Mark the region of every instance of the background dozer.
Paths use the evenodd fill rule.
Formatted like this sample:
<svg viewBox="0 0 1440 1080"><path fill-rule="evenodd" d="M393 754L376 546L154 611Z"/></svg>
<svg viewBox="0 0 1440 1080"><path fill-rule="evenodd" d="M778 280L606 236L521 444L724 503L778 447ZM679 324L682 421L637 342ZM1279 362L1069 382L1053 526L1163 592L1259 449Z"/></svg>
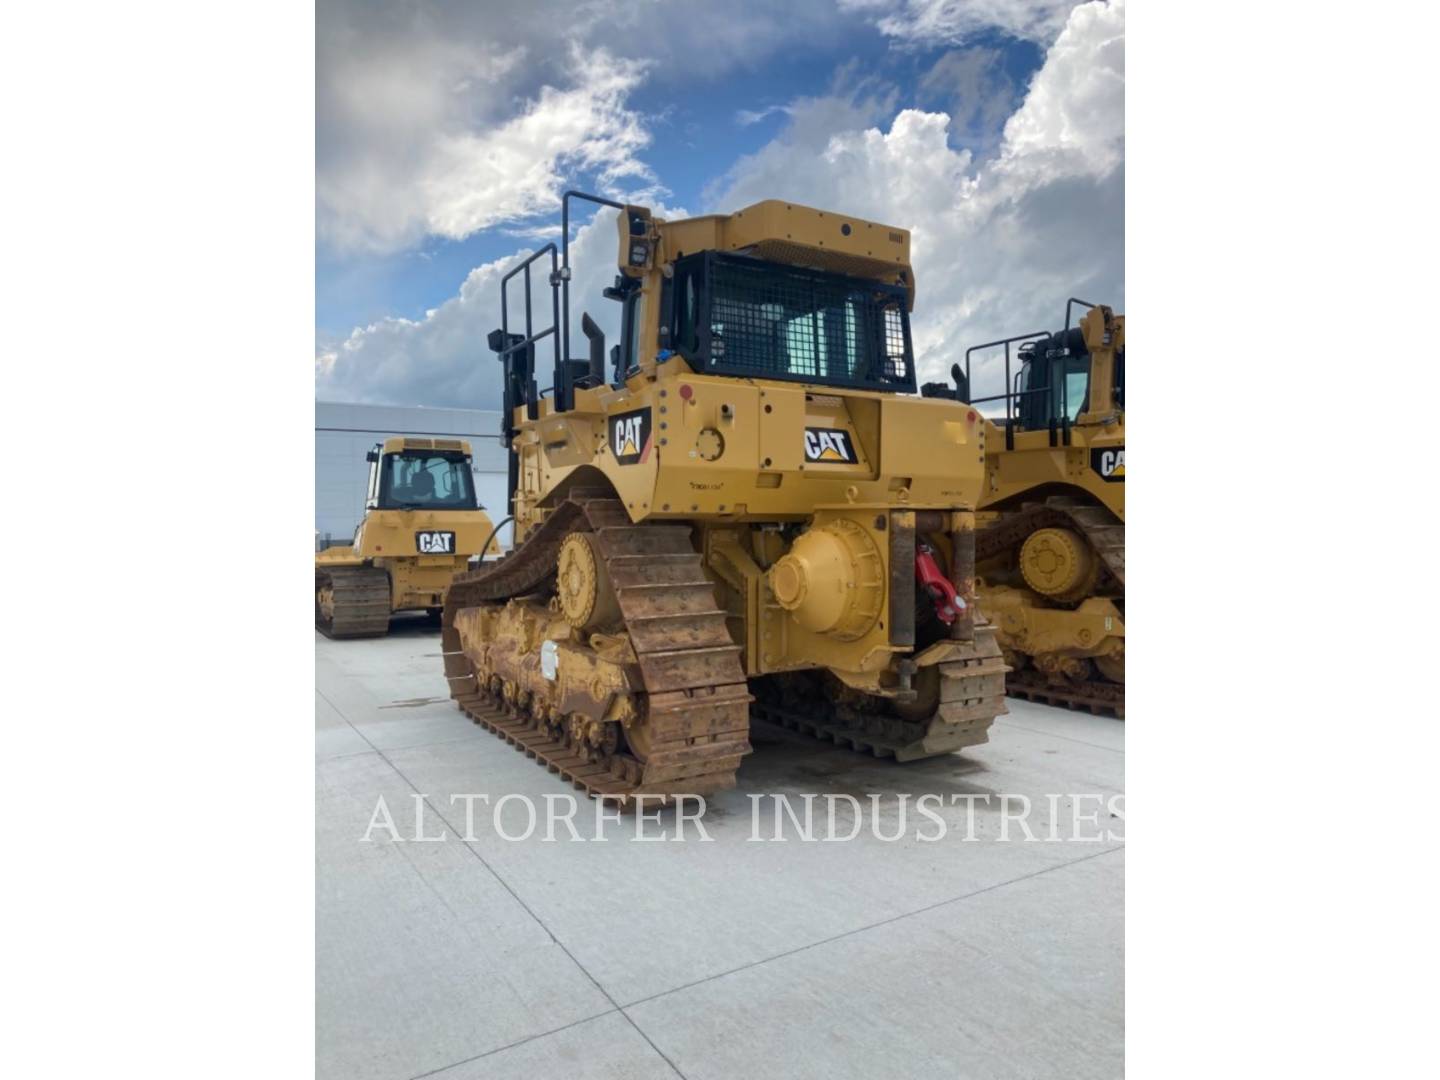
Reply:
<svg viewBox="0 0 1440 1080"><path fill-rule="evenodd" d="M476 501L470 447L463 440L395 437L375 446L367 455L369 474L365 514L351 544L328 547L316 554L316 627L333 639L375 636L386 634L392 612L423 609L439 614L450 581L494 537L493 523Z"/></svg>
<svg viewBox="0 0 1440 1080"><path fill-rule="evenodd" d="M456 578L446 600L441 643L452 695L469 715L594 796L627 804L637 795L707 794L731 786L749 743L750 713L878 755L909 761L982 743L1004 704L1004 665L991 628L975 618L974 515L985 473L984 423L976 410L917 397L909 321L915 288L906 230L774 200L732 213L666 222L643 208L570 191L562 202L561 244L542 247L501 281L501 326L488 339L503 368L504 436L511 449L509 487L517 544L505 559ZM572 359L569 347L569 210L575 198L617 209L620 272L604 296L621 305L620 334L607 371L604 335L587 313L588 359ZM550 294L535 311L530 273L537 264L549 273ZM553 355L549 388L538 389L537 352ZM509 300L521 293L523 319L512 322Z"/></svg>
<svg viewBox="0 0 1440 1080"><path fill-rule="evenodd" d="M1009 667L1008 692L1022 697L1124 716L1124 319L1109 308L1072 299L1067 304L1064 328L1057 332L1040 331L969 348L963 368L953 367L954 388L927 383L926 395L954 397L971 405L1003 401L1003 417L987 422L986 477L976 540L981 610L994 622ZM1006 393L978 398L970 397L971 357L1003 351Z"/></svg>

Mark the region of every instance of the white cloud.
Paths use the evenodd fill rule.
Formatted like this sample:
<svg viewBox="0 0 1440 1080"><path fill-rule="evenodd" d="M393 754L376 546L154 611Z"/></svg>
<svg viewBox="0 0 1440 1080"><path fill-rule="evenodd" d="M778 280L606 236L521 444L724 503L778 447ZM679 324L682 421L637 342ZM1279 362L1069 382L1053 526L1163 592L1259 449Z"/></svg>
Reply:
<svg viewBox="0 0 1440 1080"><path fill-rule="evenodd" d="M344 341L321 348L315 362L318 399L358 402L416 404L436 407L499 408L501 388L499 363L485 342L489 332L500 325L500 283L505 274L531 253L529 248L472 270L456 295L418 320L387 318L352 331ZM602 290L613 282L619 250L614 211L603 209L577 231L571 245L571 352L577 357L587 356L587 342L580 330L581 313L587 309L606 334L608 346L619 341L619 303L602 298ZM544 257L531 266L536 331L550 326L549 259ZM523 327L523 279L519 275L508 285L511 333ZM537 345L537 380L542 388L550 385L555 356L549 337ZM657 209L657 213L684 215L683 211Z"/></svg>
<svg viewBox="0 0 1440 1080"><path fill-rule="evenodd" d="M587 55L572 49L576 86L564 91L548 86L513 119L489 131L452 133L438 139L424 184L425 226L428 234L458 240L496 223L558 209L564 170L576 168L596 172L604 189L623 177L653 182L653 174L635 155L651 141L637 114L624 107L625 97L641 80L644 65L617 60L602 50Z"/></svg>
<svg viewBox="0 0 1440 1080"><path fill-rule="evenodd" d="M449 75L457 92L449 95L421 92L401 107L416 110L409 119L423 135L385 138L395 119L384 109L371 115L358 149L359 158L325 162L317 173L318 224L322 238L339 249L397 250L429 236L460 240L486 227L556 210L567 169L593 173L607 190L623 180L654 188L654 176L638 156L651 139L639 115L625 106L626 98L644 77L644 64L621 60L601 49L586 53L572 47L568 88L545 85L511 119L489 126L472 124L461 106L473 84L471 70L483 67L488 81L503 79L513 66L512 60L456 49L445 54L454 63ZM373 97L393 105L391 88L382 84ZM353 103L357 110L368 110L373 96L367 93Z"/></svg>
<svg viewBox="0 0 1440 1080"><path fill-rule="evenodd" d="M771 105L758 110L739 109L736 113L736 123L741 126L750 126L760 122L775 114L784 114L790 111L787 105Z"/></svg>
<svg viewBox="0 0 1440 1080"><path fill-rule="evenodd" d="M947 113L910 109L897 113L884 85L862 79L854 90L788 103L786 129L759 152L741 160L704 199L727 211L765 198L785 198L911 228L918 287L913 327L922 380L943 378L969 345L1024 331L1056 327L1068 295L1124 307L1124 4L1088 3L1071 12L1017 110L1010 116L995 154L982 162L951 146L952 122ZM389 319L355 330L343 343L322 349L316 363L319 398L494 408L499 396L499 370L483 339L499 322L498 278L526 251L473 270L457 295L419 320ZM585 354L578 326L581 311L588 306L614 344L619 306L599 296L615 273L616 242L612 214L603 212L581 229L573 246L572 352ZM999 392L999 375L992 370L976 379L976 392ZM541 349L541 385L548 385L551 353ZM664 216L684 214L655 207Z"/></svg>
<svg viewBox="0 0 1440 1080"><path fill-rule="evenodd" d="M839 0L840 9L868 15L882 32L905 43L928 46L940 43L961 43L981 32L996 29L1016 37L1046 43L1052 41L1066 23L1067 14L1074 5L1071 0L916 0Z"/></svg>
<svg viewBox="0 0 1440 1080"><path fill-rule="evenodd" d="M607 193L652 201L665 195L643 157L659 118L642 115L629 101L642 82L656 79L679 95L701 92L698 81L738 65L753 66L802 39L821 44L842 32L828 0L798 0L779 6L767 0L733 0L722 6L703 0L678 0L660 5L624 0L528 0L524 5L480 4L459 0L399 4L385 0L320 0L317 11L316 156L317 233L334 254L391 253L415 246L428 237L459 239L498 224L522 222L555 209L561 188L578 177Z"/></svg>
<svg viewBox="0 0 1440 1080"><path fill-rule="evenodd" d="M950 137L987 154L996 148L1005 121L1019 103L1022 93L1006 69L1004 49L975 46L947 51L920 78L917 88L920 104L941 104L951 117Z"/></svg>
<svg viewBox="0 0 1440 1080"><path fill-rule="evenodd" d="M1124 4L1095 2L1074 9L1020 106L1008 120L997 156L977 167L969 152L949 146L950 116L908 109L894 117L887 129L826 126L815 121L826 113L844 116L837 102L810 102L800 106L787 130L758 153L741 161L727 176L719 207L728 211L761 199L777 197L848 212L911 229L918 298L912 322L922 381L946 378L950 363L962 360L966 346L1035 329L1054 328L1062 317L1065 298L1074 295L1123 308ZM976 392L999 392L1001 378L993 369L976 376Z"/></svg>

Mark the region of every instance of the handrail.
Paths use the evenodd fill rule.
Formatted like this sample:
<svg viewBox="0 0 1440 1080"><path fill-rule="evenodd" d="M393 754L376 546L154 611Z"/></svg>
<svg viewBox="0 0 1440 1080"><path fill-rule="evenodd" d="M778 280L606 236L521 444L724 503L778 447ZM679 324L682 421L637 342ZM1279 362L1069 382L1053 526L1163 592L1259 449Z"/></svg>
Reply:
<svg viewBox="0 0 1440 1080"><path fill-rule="evenodd" d="M1016 406L1016 399L1030 393L1048 392L1048 387L1027 391L1012 390L1011 363L1011 344L1050 337L1049 331L1036 331L985 343L967 348L965 356L965 375L967 391L974 385L971 379L971 355L975 352L1004 345L1005 380L1006 393L981 399L971 399L969 404L1002 399L1006 401L1005 426L1006 450L1014 450L1014 426Z"/></svg>
<svg viewBox="0 0 1440 1080"><path fill-rule="evenodd" d="M502 332L506 335L504 340L509 341L508 298L508 283L521 272L525 272L526 332L524 339L511 345L507 345L501 352L502 357L532 344L555 332L558 325L558 306L554 310L555 318L550 327L538 333L534 332L533 323L529 267L545 254L550 254L553 278L557 265L557 247L551 241L538 249L504 275L501 280ZM556 348L556 360L559 360L559 341L557 337Z"/></svg>
<svg viewBox="0 0 1440 1080"><path fill-rule="evenodd" d="M562 214L561 267L559 277L561 286L562 300L563 329L562 334L563 352L566 359L570 357L570 319L569 296L570 267L569 256L569 203L572 198L580 199L624 211L624 204L595 195L575 190L567 190L562 197Z"/></svg>
<svg viewBox="0 0 1440 1080"><path fill-rule="evenodd" d="M1093 308L1098 305L1073 297L1067 300L1066 308L1065 329L1067 332L1071 327L1071 311L1073 305L1081 305L1087 308Z"/></svg>
<svg viewBox="0 0 1440 1080"><path fill-rule="evenodd" d="M555 287L558 278L557 247L552 241L538 249L502 277L501 284L502 325L503 342L509 343L508 285L512 278L524 272L525 334L522 340L506 345L499 354L502 361L511 354L531 346L548 336L554 335L555 385L560 385L563 372L559 330L560 320L559 307ZM550 282L552 293L552 326L538 332L534 328L530 267L548 253L551 264Z"/></svg>

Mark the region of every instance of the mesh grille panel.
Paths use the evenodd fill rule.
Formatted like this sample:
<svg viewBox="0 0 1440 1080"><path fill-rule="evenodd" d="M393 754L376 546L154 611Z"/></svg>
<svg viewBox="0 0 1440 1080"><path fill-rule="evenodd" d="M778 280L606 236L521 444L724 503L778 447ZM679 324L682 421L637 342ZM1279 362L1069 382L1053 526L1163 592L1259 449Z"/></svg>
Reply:
<svg viewBox="0 0 1440 1080"><path fill-rule="evenodd" d="M904 317L905 292L897 287L878 286L773 264L718 257L710 264L709 359L716 368L739 374L853 384L882 382L906 385L913 382Z"/></svg>

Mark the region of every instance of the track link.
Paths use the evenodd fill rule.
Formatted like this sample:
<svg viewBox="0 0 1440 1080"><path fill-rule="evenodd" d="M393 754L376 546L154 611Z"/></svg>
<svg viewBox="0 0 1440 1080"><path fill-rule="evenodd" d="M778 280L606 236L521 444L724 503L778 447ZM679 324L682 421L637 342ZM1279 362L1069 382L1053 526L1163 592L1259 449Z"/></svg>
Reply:
<svg viewBox="0 0 1440 1080"><path fill-rule="evenodd" d="M383 568L362 565L316 568L316 628L331 639L347 639L382 636L388 632L391 613L391 594L389 576Z"/></svg>
<svg viewBox="0 0 1440 1080"><path fill-rule="evenodd" d="M995 718L1008 712L1004 701L1007 670L992 627L986 623L976 623L974 643L957 643L957 658L939 664L939 706L931 718L908 721L875 708L883 699L870 698L871 708L858 708L848 702L832 702L817 694L814 705L802 711L775 700L758 700L752 711L760 719L859 751L902 762L946 754L988 741L989 730Z"/></svg>
<svg viewBox="0 0 1440 1080"><path fill-rule="evenodd" d="M448 592L442 622L442 648L452 697L471 719L502 737L591 796L629 806L642 796L657 803L679 794L705 795L734 786L739 762L748 752L748 709L751 699L740 659L741 647L733 643L687 526L662 523L634 525L618 500L577 495L559 506L506 560L457 577ZM526 709L507 704L464 652L454 618L459 609L484 604L498 605L545 587L552 578L561 541L574 530L594 531L616 594L643 687L636 696L646 725L645 750L619 750L603 759L559 736Z"/></svg>
<svg viewBox="0 0 1440 1080"><path fill-rule="evenodd" d="M1087 710L1097 715L1112 715L1120 719L1124 718L1124 685L1094 679L1071 685L1050 683L1040 672L1030 669L1012 673L1007 681L1007 692L1012 696L1045 704L1064 707L1074 710Z"/></svg>

